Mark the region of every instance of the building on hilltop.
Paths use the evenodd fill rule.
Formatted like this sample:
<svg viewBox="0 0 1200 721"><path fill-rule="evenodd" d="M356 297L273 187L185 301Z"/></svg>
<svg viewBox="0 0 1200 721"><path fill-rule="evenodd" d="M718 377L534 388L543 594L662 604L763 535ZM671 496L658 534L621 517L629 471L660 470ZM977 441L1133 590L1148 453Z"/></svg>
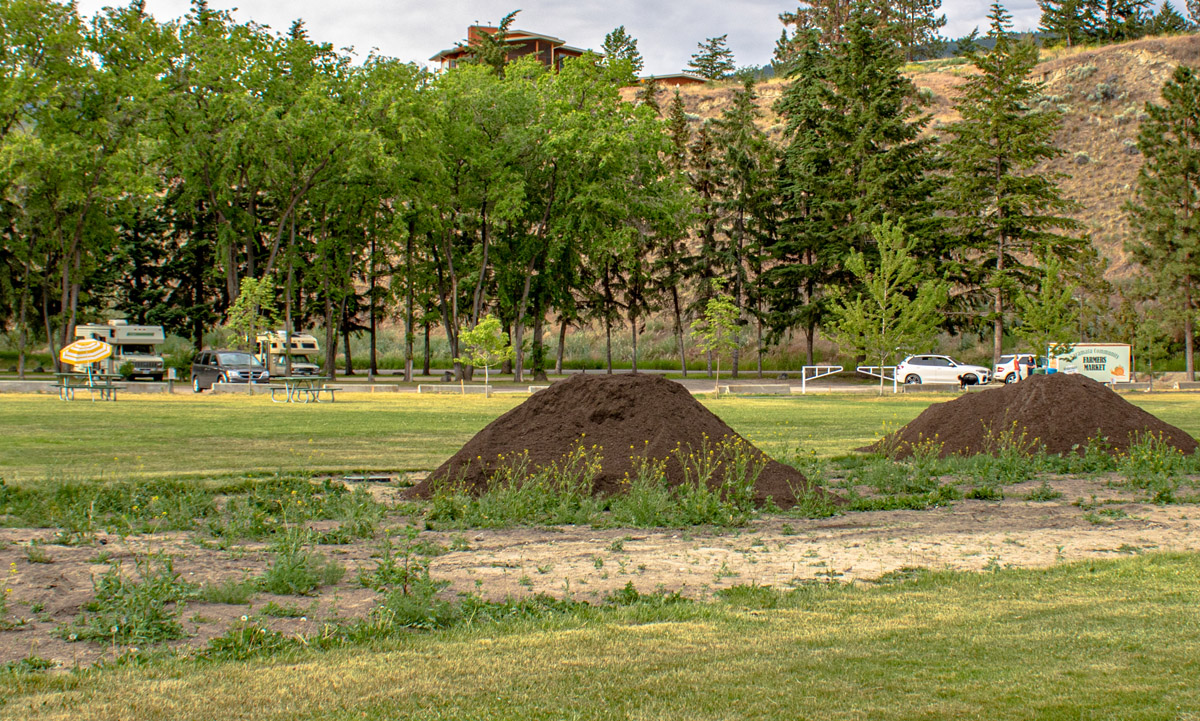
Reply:
<svg viewBox="0 0 1200 721"><path fill-rule="evenodd" d="M512 29L507 32L506 44L514 48L505 55L508 62L525 56L534 55L548 68L561 69L563 61L567 58L576 58L581 56L587 51L567 45L563 39L516 29ZM467 41L449 49L443 50L431 57L429 61L438 62L441 70L453 68L466 56L470 54L470 46L478 43L482 34L486 33L490 35L499 32L499 27L474 25L468 28Z"/></svg>
<svg viewBox="0 0 1200 721"><path fill-rule="evenodd" d="M661 87L675 87L698 84L707 84L709 81L703 77L692 73L682 72L673 74L646 76L638 80L644 85L653 80Z"/></svg>

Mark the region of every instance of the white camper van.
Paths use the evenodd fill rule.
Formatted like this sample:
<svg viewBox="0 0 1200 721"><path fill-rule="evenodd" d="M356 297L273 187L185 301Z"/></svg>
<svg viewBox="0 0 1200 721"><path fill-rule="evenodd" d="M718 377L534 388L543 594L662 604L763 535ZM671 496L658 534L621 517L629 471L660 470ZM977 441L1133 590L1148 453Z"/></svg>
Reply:
<svg viewBox="0 0 1200 721"><path fill-rule="evenodd" d="M113 355L101 363L103 372L116 374L126 363L132 368L131 378L148 378L160 382L164 375L164 361L155 348L166 341L163 326L131 325L123 320L111 320L104 324L82 324L75 326L76 339L98 339L113 346Z"/></svg>
<svg viewBox="0 0 1200 721"><path fill-rule="evenodd" d="M258 333L256 353L258 358L274 378L287 375L287 359L291 355L291 376L321 376L321 370L314 360L321 352L316 338L310 334L300 333L290 333L290 352L288 346L288 338L284 329Z"/></svg>

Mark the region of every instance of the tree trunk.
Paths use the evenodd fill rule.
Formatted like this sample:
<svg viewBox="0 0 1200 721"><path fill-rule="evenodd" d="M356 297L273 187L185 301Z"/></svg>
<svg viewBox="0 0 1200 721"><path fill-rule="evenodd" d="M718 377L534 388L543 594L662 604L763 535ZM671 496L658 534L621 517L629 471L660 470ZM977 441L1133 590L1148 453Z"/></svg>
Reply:
<svg viewBox="0 0 1200 721"><path fill-rule="evenodd" d="M285 299L285 375L292 376L292 361L291 356L293 324L292 315L292 304L294 277L294 256L293 252L295 240L295 225L294 220L291 225L291 231L289 239L287 265L287 277ZM265 345L264 352L267 369L270 370L270 342Z"/></svg>
<svg viewBox="0 0 1200 721"><path fill-rule="evenodd" d="M638 373L638 348L637 343L638 339L637 320L636 314L631 303L628 315L631 335L632 355L632 361L631 370L634 374Z"/></svg>
<svg viewBox="0 0 1200 721"><path fill-rule="evenodd" d="M674 329L681 366L682 377L687 378L688 372L682 322L682 316L680 299L677 285L672 285L671 289L672 299L672 306L674 321Z"/></svg>
<svg viewBox="0 0 1200 721"><path fill-rule="evenodd" d="M1184 307L1185 311L1184 322L1185 348L1185 371L1189 381L1194 381L1195 377L1194 356L1194 323L1193 319L1194 311L1193 307L1192 288L1185 284L1184 289Z"/></svg>
<svg viewBox="0 0 1200 721"><path fill-rule="evenodd" d="M428 377L431 373L430 324L427 317L423 321L424 340L423 359L423 375Z"/></svg>
<svg viewBox="0 0 1200 721"><path fill-rule="evenodd" d="M558 339L558 346L556 350L556 358L555 371L556 375L561 375L563 372L565 346L565 341L568 325L567 319L565 317L560 320L560 329Z"/></svg>
<svg viewBox="0 0 1200 721"><path fill-rule="evenodd" d="M481 265L474 294L471 323L473 329L480 320L484 303L484 290L486 282L489 259L489 241L487 207L488 202L484 201L481 211Z"/></svg>
<svg viewBox="0 0 1200 721"><path fill-rule="evenodd" d="M413 272L413 237L415 229L415 219L410 219L406 241L405 260L406 309L405 314L405 348L404 381L409 383L413 381L415 301L415 290L412 276Z"/></svg>
<svg viewBox="0 0 1200 721"><path fill-rule="evenodd" d="M613 374L612 352L611 327L611 319L606 313L605 318L606 354L606 372L609 376Z"/></svg>
<svg viewBox="0 0 1200 721"><path fill-rule="evenodd" d="M542 309L538 308L534 317L533 334L532 342L533 378L534 382L544 382L548 381L545 368L544 321L544 313Z"/></svg>
<svg viewBox="0 0 1200 721"><path fill-rule="evenodd" d="M329 293L328 278L324 281L325 297L325 339L327 375L331 379L336 378L336 361L338 336L335 321L334 305Z"/></svg>
<svg viewBox="0 0 1200 721"><path fill-rule="evenodd" d="M369 357L368 378L373 381L378 373L377 356L377 328L376 305L376 237L373 228L370 244L370 253L369 270L370 280L369 303Z"/></svg>
<svg viewBox="0 0 1200 721"><path fill-rule="evenodd" d="M25 356L29 333L28 322L28 302L30 289L29 284L31 273L33 241L30 239L30 253L25 260L18 315L18 378L23 380L25 376Z"/></svg>
<svg viewBox="0 0 1200 721"><path fill-rule="evenodd" d="M62 365L55 347L55 343L49 311L48 300L49 290L47 285L43 283L42 292L42 313L52 365L57 371L62 372Z"/></svg>
<svg viewBox="0 0 1200 721"><path fill-rule="evenodd" d="M764 349L763 340L763 324L760 314L757 320L757 375L759 379L763 378L763 353Z"/></svg>
<svg viewBox="0 0 1200 721"><path fill-rule="evenodd" d="M453 262L448 258L448 272L451 277L449 290L447 286L446 273L438 259L436 246L434 246L435 264L437 271L437 283L440 309L444 327L446 331L451 360L460 357L458 350L456 295L456 283L453 278ZM453 361L456 380L464 380L464 370L461 363Z"/></svg>
<svg viewBox="0 0 1200 721"><path fill-rule="evenodd" d="M345 364L345 375L350 376L355 375L352 360L350 337L351 331L351 326L350 319L347 315L348 298L343 298L341 304L340 317L341 315L341 332L343 341Z"/></svg>
<svg viewBox="0 0 1200 721"><path fill-rule="evenodd" d="M515 360L513 372L515 382L520 383L524 381L523 372L524 359L523 346L524 321L533 278L536 274L536 257L530 261L526 271L525 280L517 311L517 315L514 324L514 331L511 342L515 352Z"/></svg>
<svg viewBox="0 0 1200 721"><path fill-rule="evenodd" d="M810 321L804 329L805 333L805 344L807 365L815 365L815 339L816 325L815 321Z"/></svg>
<svg viewBox="0 0 1200 721"><path fill-rule="evenodd" d="M711 350L706 351L706 366L707 376L712 379L713 375L713 354Z"/></svg>

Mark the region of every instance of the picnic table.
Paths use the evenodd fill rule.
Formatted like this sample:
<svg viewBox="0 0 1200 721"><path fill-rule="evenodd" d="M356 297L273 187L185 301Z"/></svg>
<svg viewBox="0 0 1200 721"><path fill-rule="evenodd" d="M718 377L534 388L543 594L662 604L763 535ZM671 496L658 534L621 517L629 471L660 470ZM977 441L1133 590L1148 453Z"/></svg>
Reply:
<svg viewBox="0 0 1200 721"><path fill-rule="evenodd" d="M66 401L74 400L75 390L88 390L92 401L98 393L100 400L117 401L117 391L124 388L123 384L113 382L123 377L119 374L70 372L72 373L56 373L56 387L59 392L60 399Z"/></svg>
<svg viewBox="0 0 1200 721"><path fill-rule="evenodd" d="M334 402L336 388L326 387L325 383L331 379L324 376L307 376L278 376L271 379L273 383L270 387L272 401L279 403L297 403L320 402L322 394L327 394L329 402ZM279 398L282 391L283 398ZM278 383L283 385L274 385Z"/></svg>

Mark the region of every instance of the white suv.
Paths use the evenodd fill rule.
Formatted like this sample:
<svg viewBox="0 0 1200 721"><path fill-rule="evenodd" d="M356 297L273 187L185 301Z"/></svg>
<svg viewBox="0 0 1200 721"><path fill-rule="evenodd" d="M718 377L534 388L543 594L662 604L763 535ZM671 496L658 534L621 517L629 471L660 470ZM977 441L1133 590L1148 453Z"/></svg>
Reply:
<svg viewBox="0 0 1200 721"><path fill-rule="evenodd" d="M949 357L937 355L914 355L906 358L896 369L896 378L906 384L941 383L950 383L968 385L984 385L989 382L990 372L986 367L961 364Z"/></svg>
<svg viewBox="0 0 1200 721"><path fill-rule="evenodd" d="M1006 384L1012 383L1029 374L1029 370L1036 366L1036 357L1032 354L1023 353L1019 354L1009 354L1000 356L999 364L994 367L993 378ZM1018 365L1025 365L1025 369L1019 369Z"/></svg>

